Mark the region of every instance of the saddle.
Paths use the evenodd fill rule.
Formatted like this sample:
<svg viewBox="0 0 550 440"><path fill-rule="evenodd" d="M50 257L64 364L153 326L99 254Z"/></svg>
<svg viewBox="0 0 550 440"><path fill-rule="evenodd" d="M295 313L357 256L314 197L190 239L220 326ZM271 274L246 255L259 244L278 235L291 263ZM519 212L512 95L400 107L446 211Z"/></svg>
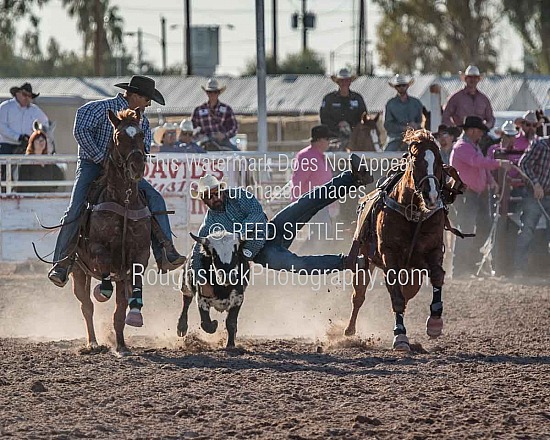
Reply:
<svg viewBox="0 0 550 440"><path fill-rule="evenodd" d="M368 257L375 265L381 265L381 260L377 253L376 217L381 210L386 206L385 195L390 193L405 173L399 166L391 168L386 175L382 177L377 181L375 190L366 195L359 200L357 226L354 234L352 246L349 253L350 258L355 261L362 246L366 245L368 252ZM444 172L450 179L446 179L441 190L441 195L445 217L445 229L462 238L474 236L476 234L465 234L452 226L448 217L448 205L453 204L458 195L462 194L466 187L460 178L455 168L445 164L443 167Z"/></svg>

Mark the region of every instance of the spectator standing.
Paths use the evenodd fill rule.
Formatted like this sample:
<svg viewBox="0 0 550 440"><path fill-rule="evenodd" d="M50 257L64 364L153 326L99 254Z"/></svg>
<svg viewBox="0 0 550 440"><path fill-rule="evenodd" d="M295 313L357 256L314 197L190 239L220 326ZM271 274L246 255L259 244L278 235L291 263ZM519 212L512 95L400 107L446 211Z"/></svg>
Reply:
<svg viewBox="0 0 550 440"><path fill-rule="evenodd" d="M43 127L48 128L48 119L46 115L32 100L39 96L39 93L34 93L30 83L25 83L19 87L14 87L10 88L10 94L14 97L0 104L0 154L7 154L24 153L33 130L33 124L37 119Z"/></svg>
<svg viewBox="0 0 550 440"><path fill-rule="evenodd" d="M443 163L449 165L450 163L450 156L455 140L452 134L446 125L442 124L438 126L438 131L433 136L438 140L440 147L440 154L442 158Z"/></svg>
<svg viewBox="0 0 550 440"><path fill-rule="evenodd" d="M528 192L522 203L521 227L518 235L514 258L514 268L517 274L521 275L527 267L528 263L527 253L531 244L540 218L545 210L547 241L550 237L550 138L540 138L530 145L521 158L519 162L520 167L525 174L529 179Z"/></svg>
<svg viewBox="0 0 550 440"><path fill-rule="evenodd" d="M357 92L350 90L351 83L358 77L352 74L348 69L343 68L335 75L331 75L331 79L338 85L338 90L327 94L323 99L320 110L320 117L321 123L328 126L332 137L339 137L340 141L347 145L353 128L360 123L362 114L367 111L365 103L362 96Z"/></svg>
<svg viewBox="0 0 550 440"><path fill-rule="evenodd" d="M329 145L330 131L327 125L321 124L312 128L311 133L311 144L307 147L299 151L294 159L293 172L291 179L291 200L295 201L303 194L311 191L316 187L324 185L333 178L332 171L326 158L325 153L328 149ZM310 239L313 239L313 245L317 244L324 238L333 237L334 228L332 219L338 215L339 210L337 204L332 204L327 207L319 211L309 222L316 225L311 229Z"/></svg>
<svg viewBox="0 0 550 440"><path fill-rule="evenodd" d="M480 118L486 127L490 129L494 126L494 116L491 104L487 96L478 90L477 86L481 78L479 68L470 64L466 69L463 75L459 72L465 84L464 88L458 91L449 97L444 108L442 116L442 123L450 127L463 125L467 116L476 116Z"/></svg>
<svg viewBox="0 0 550 440"><path fill-rule="evenodd" d="M384 151L406 151L407 145L402 142L404 132L409 128L417 129L421 127L422 117L422 103L418 99L408 95L408 89L414 80L398 74L387 83L397 91L397 95L389 100L386 104L384 126L388 134L388 143Z"/></svg>
<svg viewBox="0 0 550 440"><path fill-rule="evenodd" d="M232 108L219 100L219 96L225 91L226 87L220 85L216 79L210 78L205 86L200 87L206 92L208 100L204 103L193 110L192 121L194 127L200 127L202 133L222 147L227 150L239 151L238 148L229 140L236 135L238 130L238 124Z"/></svg>
<svg viewBox="0 0 550 440"><path fill-rule="evenodd" d="M478 116L468 116L461 127L464 131L454 146L450 158L450 163L458 172L462 180L467 186L466 192L455 203L457 214L457 221L461 230L467 233L475 230L476 234L475 239L462 239L456 241L454 260L454 276L466 275L474 272L474 264L480 260L479 248L486 238L489 230L490 220L489 211L488 188L497 186L491 172L502 166L508 168L509 162L485 157L481 151L478 142L489 129Z"/></svg>
<svg viewBox="0 0 550 440"><path fill-rule="evenodd" d="M56 163L49 163L43 164L23 165L19 166L18 177L18 181L44 181L65 180L64 171ZM47 146L47 136L43 131L37 130L32 133L29 139L25 155L48 155ZM24 192L53 192L57 190L56 186L43 186L16 187L16 191L21 193Z"/></svg>

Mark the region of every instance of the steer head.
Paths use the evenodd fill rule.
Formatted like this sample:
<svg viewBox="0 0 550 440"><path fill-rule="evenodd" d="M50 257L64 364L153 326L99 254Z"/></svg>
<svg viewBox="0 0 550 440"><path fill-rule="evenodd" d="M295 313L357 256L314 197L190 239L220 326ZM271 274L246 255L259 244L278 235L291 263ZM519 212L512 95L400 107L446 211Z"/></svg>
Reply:
<svg viewBox="0 0 550 440"><path fill-rule="evenodd" d="M202 249L201 253L211 261L211 267L204 267L208 270L213 269L216 276L216 280L218 284L227 284L228 275L239 270L238 265L243 263L244 259L241 254L240 249L244 241L242 236L237 233L232 233L225 231L210 233L207 237L196 236L192 233L189 234L195 241L201 245Z"/></svg>

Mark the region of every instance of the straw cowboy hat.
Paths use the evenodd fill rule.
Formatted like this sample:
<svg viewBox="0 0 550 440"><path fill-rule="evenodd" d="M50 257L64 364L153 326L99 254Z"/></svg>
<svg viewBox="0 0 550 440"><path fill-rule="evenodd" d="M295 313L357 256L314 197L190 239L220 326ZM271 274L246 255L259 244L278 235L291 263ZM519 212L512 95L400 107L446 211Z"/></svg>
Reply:
<svg viewBox="0 0 550 440"><path fill-rule="evenodd" d="M161 145L162 143L162 139L166 131L174 131L178 137L179 133L179 128L178 124L174 123L168 123L168 122L163 124L163 125L158 127L154 130L153 139L156 144Z"/></svg>
<svg viewBox="0 0 550 440"><path fill-rule="evenodd" d="M195 186L191 185L190 190L190 194L191 198L196 199L202 199L205 194L211 191L222 191L226 189L228 185L223 181L219 181L214 175L207 174L199 179L198 183Z"/></svg>
<svg viewBox="0 0 550 440"><path fill-rule="evenodd" d="M500 135L515 136L519 133L513 121L509 120L504 122L500 129L495 130L496 133Z"/></svg>
<svg viewBox="0 0 550 440"><path fill-rule="evenodd" d="M201 88L206 92L216 91L220 93L220 94L224 92L226 88L226 86L220 86L218 82L215 78L210 78L207 83L206 86L201 85Z"/></svg>
<svg viewBox="0 0 550 440"><path fill-rule="evenodd" d="M387 83L392 87L396 88L394 87L401 85L405 85L409 86L413 84L414 83L414 79L403 75L397 74Z"/></svg>
<svg viewBox="0 0 550 440"><path fill-rule="evenodd" d="M331 75L331 80L337 83L338 83L338 80L345 79L349 79L353 82L356 78L357 80L357 75L351 74L351 72L346 68L341 68L336 75Z"/></svg>
<svg viewBox="0 0 550 440"><path fill-rule="evenodd" d="M472 77L481 77L480 71L478 67L474 65L468 65L465 71L464 72L460 71L458 72L462 81L464 81L465 77L469 76Z"/></svg>
<svg viewBox="0 0 550 440"><path fill-rule="evenodd" d="M155 81L151 78L139 75L133 75L129 83L119 83L115 84L115 87L119 87L132 93L135 93L148 98L162 105L165 105L165 101L163 96L155 87Z"/></svg>
<svg viewBox="0 0 550 440"><path fill-rule="evenodd" d="M195 135L201 131L201 127L194 128L193 125L192 121L189 119L183 119L180 124L179 127L181 133L191 133Z"/></svg>
<svg viewBox="0 0 550 440"><path fill-rule="evenodd" d="M464 124L458 126L461 128L465 130L469 128L477 128L485 132L485 133L489 131L488 127L484 124L482 119L480 117L474 116L466 116Z"/></svg>
<svg viewBox="0 0 550 440"><path fill-rule="evenodd" d="M33 93L32 89L32 85L27 82L25 83L19 87L15 86L10 88L10 94L14 97L15 97L16 93L20 91L24 91L30 93L32 96L32 100L40 95L40 93Z"/></svg>

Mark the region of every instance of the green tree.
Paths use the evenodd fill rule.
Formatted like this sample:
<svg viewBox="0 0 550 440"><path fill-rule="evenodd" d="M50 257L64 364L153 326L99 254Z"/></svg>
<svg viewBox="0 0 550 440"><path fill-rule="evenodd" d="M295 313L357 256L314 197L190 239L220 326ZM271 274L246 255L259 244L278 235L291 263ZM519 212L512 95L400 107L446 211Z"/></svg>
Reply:
<svg viewBox="0 0 550 440"><path fill-rule="evenodd" d="M374 0L382 8L383 16L377 30L378 42L377 47L382 65L396 72L412 74L417 71L422 73L453 74L471 64L476 64L483 72L493 72L496 66L497 54L492 43L495 25L499 18L500 3L495 0Z"/></svg>
<svg viewBox="0 0 550 440"><path fill-rule="evenodd" d="M524 0L520 1L508 0L503 0L504 9L511 23L516 29L522 37L528 57L533 61L529 67L536 72L542 74L550 74L550 0Z"/></svg>
<svg viewBox="0 0 550 440"><path fill-rule="evenodd" d="M266 73L269 74L325 74L325 68L324 63L320 55L311 50L306 50L293 54L289 54L280 64L276 71L272 56L266 57ZM251 76L256 75L257 63L255 58L247 62L243 76Z"/></svg>
<svg viewBox="0 0 550 440"><path fill-rule="evenodd" d="M95 66L95 74L100 75L104 74L105 66L111 64L113 56L119 56L124 54L125 50L123 46L123 31L124 21L117 6L109 7L109 0L62 0L62 4L66 9L69 16L76 19L78 32L82 35L83 43L83 57L86 58L91 50L94 50Z"/></svg>

